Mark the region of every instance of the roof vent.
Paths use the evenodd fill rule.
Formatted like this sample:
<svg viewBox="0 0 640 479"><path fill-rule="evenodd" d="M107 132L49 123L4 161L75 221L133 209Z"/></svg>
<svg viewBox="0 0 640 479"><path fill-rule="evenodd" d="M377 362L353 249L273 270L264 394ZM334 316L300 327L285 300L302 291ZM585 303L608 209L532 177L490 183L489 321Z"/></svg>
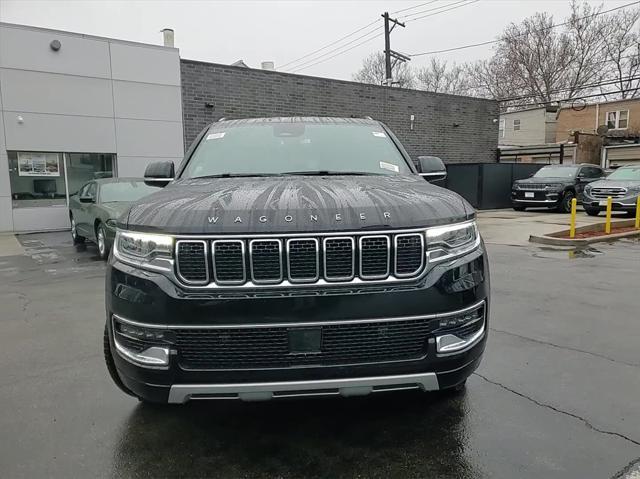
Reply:
<svg viewBox="0 0 640 479"><path fill-rule="evenodd" d="M275 65L273 61L264 61L262 62L261 63L261 68L264 70L275 70Z"/></svg>

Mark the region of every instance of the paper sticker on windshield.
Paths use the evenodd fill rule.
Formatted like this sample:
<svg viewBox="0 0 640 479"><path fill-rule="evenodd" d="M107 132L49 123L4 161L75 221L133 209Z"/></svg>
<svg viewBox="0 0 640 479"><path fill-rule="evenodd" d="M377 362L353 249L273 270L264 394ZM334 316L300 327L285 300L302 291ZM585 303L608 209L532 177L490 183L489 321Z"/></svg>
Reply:
<svg viewBox="0 0 640 479"><path fill-rule="evenodd" d="M398 173L399 172L399 168L397 165L381 161L379 163L379 167L382 169L384 169Z"/></svg>
<svg viewBox="0 0 640 479"><path fill-rule="evenodd" d="M208 135L207 135L206 139L207 141L209 140L220 139L224 137L225 136L225 132L215 132L217 133L212 133Z"/></svg>
<svg viewBox="0 0 640 479"><path fill-rule="evenodd" d="M380 132L374 131L372 132L373 136L382 138L386 138L386 136L384 132Z"/></svg>

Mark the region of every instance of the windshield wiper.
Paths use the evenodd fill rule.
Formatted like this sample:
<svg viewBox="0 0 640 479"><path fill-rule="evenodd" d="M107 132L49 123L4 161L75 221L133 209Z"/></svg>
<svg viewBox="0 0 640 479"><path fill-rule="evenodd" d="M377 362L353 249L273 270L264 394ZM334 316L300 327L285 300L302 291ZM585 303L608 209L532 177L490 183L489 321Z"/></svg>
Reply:
<svg viewBox="0 0 640 479"><path fill-rule="evenodd" d="M233 178L254 177L259 177L280 176L276 173L273 174L269 173L222 173L220 174L208 175L193 177L189 179L195 179L218 178Z"/></svg>
<svg viewBox="0 0 640 479"><path fill-rule="evenodd" d="M358 171L346 171L324 170L312 170L310 171L292 171L280 173L283 175L292 176L300 175L298 176L381 176L385 174L379 173L366 172Z"/></svg>

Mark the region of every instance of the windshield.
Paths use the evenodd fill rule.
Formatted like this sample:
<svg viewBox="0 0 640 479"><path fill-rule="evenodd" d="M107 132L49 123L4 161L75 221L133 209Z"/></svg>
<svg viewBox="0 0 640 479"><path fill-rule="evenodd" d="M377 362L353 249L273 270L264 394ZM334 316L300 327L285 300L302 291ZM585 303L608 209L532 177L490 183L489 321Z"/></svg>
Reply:
<svg viewBox="0 0 640 479"><path fill-rule="evenodd" d="M611 173L607 178L611 180L635 180L640 181L640 166L636 167L627 167L618 169Z"/></svg>
<svg viewBox="0 0 640 479"><path fill-rule="evenodd" d="M135 201L154 192L158 189L147 185L142 181L131 181L129 182L116 182L103 184L100 189L100 200L102 203L113 202L128 202Z"/></svg>
<svg viewBox="0 0 640 479"><path fill-rule="evenodd" d="M571 178L575 177L579 167L571 166L562 167L556 166L550 166L548 167L544 167L539 170L534 175L535 178Z"/></svg>
<svg viewBox="0 0 640 479"><path fill-rule="evenodd" d="M222 123L211 128L198 146L181 176L185 178L191 178L216 175L289 174L316 174L320 172L382 175L409 174L411 170L393 142L379 125L335 120L331 122L298 121L288 122Z"/></svg>

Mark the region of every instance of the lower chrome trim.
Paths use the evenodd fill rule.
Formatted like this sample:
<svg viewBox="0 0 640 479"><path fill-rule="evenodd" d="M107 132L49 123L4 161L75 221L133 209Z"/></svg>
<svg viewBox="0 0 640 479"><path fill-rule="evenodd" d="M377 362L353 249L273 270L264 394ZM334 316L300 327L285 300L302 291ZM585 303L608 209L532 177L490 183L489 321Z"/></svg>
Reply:
<svg viewBox="0 0 640 479"><path fill-rule="evenodd" d="M432 372L426 373L404 375L322 380L255 383L216 384L180 384L171 386L168 399L169 403L179 404L184 403L191 399L238 399L248 401L268 400L277 397L339 395L347 397L365 395L375 392L379 392L402 389L419 389L425 391L431 391L440 389L436 374Z"/></svg>
<svg viewBox="0 0 640 479"><path fill-rule="evenodd" d="M513 199L511 200L515 202L528 203L558 203L558 198L550 200L549 199L545 200L525 199Z"/></svg>
<svg viewBox="0 0 640 479"><path fill-rule="evenodd" d="M139 353L132 351L120 344L114 334L114 345L116 350L121 357L127 361L137 366L152 369L161 369L165 370L169 368L169 358L170 352L168 347L153 346Z"/></svg>
<svg viewBox="0 0 640 479"><path fill-rule="evenodd" d="M485 299L468 307L455 311L422 315L359 319L347 319L331 321L315 321L280 323L236 324L217 324L193 325L195 324L181 325L177 324L165 325L143 323L128 319L116 314L112 314L113 318L119 321L139 327L161 329L234 329L288 327L309 327L329 325L373 323L428 319L435 319L458 315L483 307L485 308L483 314L486 318L486 308Z"/></svg>

